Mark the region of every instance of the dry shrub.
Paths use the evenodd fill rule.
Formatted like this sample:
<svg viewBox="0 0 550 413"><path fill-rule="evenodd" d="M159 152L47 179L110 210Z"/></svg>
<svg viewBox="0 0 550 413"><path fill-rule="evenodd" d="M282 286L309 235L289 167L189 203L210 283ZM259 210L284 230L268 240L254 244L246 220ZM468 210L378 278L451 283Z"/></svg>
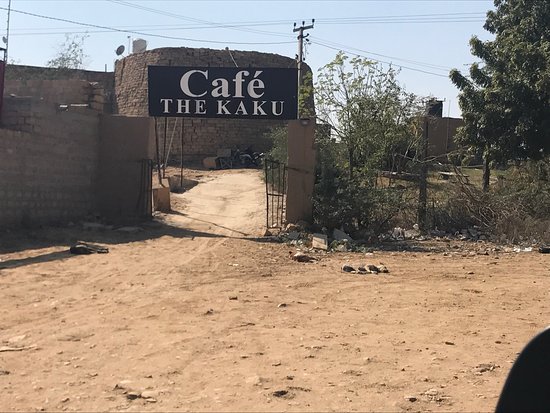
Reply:
<svg viewBox="0 0 550 413"><path fill-rule="evenodd" d="M499 188L493 188L488 192L484 192L478 188L460 181L450 185L444 201L432 209L432 221L437 228L444 230L458 230L477 225L487 233L502 241L506 240L513 243L524 242L550 242L550 162L544 160L536 162L527 162L510 170L506 184Z"/></svg>

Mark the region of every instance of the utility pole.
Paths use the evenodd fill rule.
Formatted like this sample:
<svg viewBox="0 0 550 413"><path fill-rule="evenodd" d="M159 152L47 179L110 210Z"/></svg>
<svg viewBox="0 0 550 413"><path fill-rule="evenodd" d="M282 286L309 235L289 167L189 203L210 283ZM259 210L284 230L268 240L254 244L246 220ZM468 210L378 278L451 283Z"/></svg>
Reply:
<svg viewBox="0 0 550 413"><path fill-rule="evenodd" d="M421 166L419 176L419 194L418 205L417 220L420 230L424 232L427 230L427 181L428 173L427 154L429 138L429 115L427 112L424 118L424 126L420 149L420 158Z"/></svg>
<svg viewBox="0 0 550 413"><path fill-rule="evenodd" d="M1 62L2 68L1 66L0 83L0 121L2 120L3 108L3 104L5 84L5 73L7 68L8 60L8 50L10 27L11 1L11 0L9 0L8 4L7 15L7 23L6 36L2 39L5 43L5 48L0 48L3 52L3 61Z"/></svg>
<svg viewBox="0 0 550 413"><path fill-rule="evenodd" d="M296 22L294 25L293 32L297 32L299 33L297 37L298 41L298 54L297 59L298 77L297 82L298 80L298 94L299 96L303 80L302 77L303 49L303 41L310 35L308 34L304 36L304 31L314 28L315 19L312 19L311 24L306 26L305 25L305 21L302 21L302 25L300 27L296 27Z"/></svg>

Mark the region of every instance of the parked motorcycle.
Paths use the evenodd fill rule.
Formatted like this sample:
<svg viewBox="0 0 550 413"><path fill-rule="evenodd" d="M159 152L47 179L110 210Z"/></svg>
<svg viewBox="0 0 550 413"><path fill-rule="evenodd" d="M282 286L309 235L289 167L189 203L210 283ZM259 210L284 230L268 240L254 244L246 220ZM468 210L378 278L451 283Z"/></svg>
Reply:
<svg viewBox="0 0 550 413"><path fill-rule="evenodd" d="M261 167L263 159L265 155L263 153L257 152L252 151L251 147L247 147L245 150L241 150L237 149L233 151L233 166L237 165L241 167L248 168Z"/></svg>

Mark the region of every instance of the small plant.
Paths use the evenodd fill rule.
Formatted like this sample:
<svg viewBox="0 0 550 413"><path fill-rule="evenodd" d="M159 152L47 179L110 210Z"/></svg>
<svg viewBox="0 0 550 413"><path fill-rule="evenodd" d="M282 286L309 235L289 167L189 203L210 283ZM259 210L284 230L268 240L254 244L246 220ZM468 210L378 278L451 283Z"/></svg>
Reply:
<svg viewBox="0 0 550 413"><path fill-rule="evenodd" d="M59 44L59 49L55 57L47 62L46 66L51 68L66 69L81 69L85 66L85 61L88 57L84 52L84 43L88 36L87 34L81 35L72 35L67 34L63 43Z"/></svg>

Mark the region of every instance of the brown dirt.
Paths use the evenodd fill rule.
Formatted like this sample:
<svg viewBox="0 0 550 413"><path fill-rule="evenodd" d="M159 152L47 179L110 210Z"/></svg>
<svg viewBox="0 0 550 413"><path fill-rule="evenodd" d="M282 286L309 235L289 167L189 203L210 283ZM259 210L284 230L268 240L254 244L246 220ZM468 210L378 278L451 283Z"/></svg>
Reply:
<svg viewBox="0 0 550 413"><path fill-rule="evenodd" d="M264 194L258 171L206 172L202 183L175 199L176 211L132 234L113 230L85 231L76 227L40 230L3 234L0 246L0 410L155 411L492 411L510 366L525 343L548 323L549 256L536 253L494 253L475 256L453 248L447 253L376 252L372 255L345 253L315 254L319 261L309 264L289 260L289 246L262 241ZM108 246L111 253L74 257L65 251L76 239L97 242ZM342 263L383 263L391 270L389 275L359 275L340 272Z"/></svg>

